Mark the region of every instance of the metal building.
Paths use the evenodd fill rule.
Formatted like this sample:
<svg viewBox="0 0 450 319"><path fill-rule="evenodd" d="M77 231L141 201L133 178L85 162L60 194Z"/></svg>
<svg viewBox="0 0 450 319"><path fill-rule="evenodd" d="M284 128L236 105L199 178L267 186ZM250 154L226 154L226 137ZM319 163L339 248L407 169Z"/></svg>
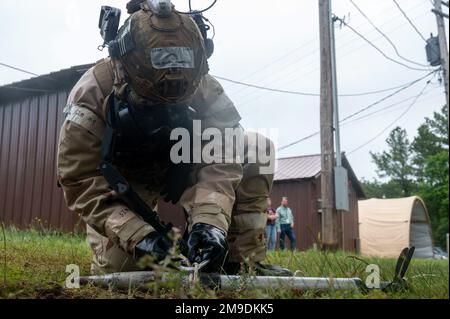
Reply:
<svg viewBox="0 0 450 319"><path fill-rule="evenodd" d="M85 71L93 65L83 65L8 85L0 87L0 218L5 224L23 228L33 225L38 225L64 231L82 230L83 226L78 216L67 209L65 205L62 190L57 187L56 164L57 141L63 120L62 112L71 89ZM274 206L279 203L282 196L288 196L295 215L298 249L309 249L320 240L320 215L318 203L320 195L320 156L307 156L279 160L273 190L271 195ZM346 158L343 165L349 170L350 182L349 192L351 209L344 217L344 248L348 250L356 250L358 235L358 198L363 198L364 194ZM162 220L171 221L176 227L185 228L185 219L182 210L166 203L160 203L159 209Z"/></svg>
<svg viewBox="0 0 450 319"><path fill-rule="evenodd" d="M0 87L0 218L5 224L20 227L27 227L31 225L51 226L57 229L66 230L72 230L79 219L66 209L61 190L57 188L56 165L56 152L59 130L63 121L63 110L70 90L82 75L92 65L85 65L68 69L5 86Z"/></svg>
<svg viewBox="0 0 450 319"><path fill-rule="evenodd" d="M304 156L280 159L278 160L273 189L271 195L272 203L274 208L278 207L282 197L288 197L289 201L289 206L293 212L295 223L295 231L297 239L297 248L301 250L310 249L320 245L321 216L320 205L321 190L320 185L321 159L320 155L311 155L309 156ZM358 204L358 199L364 198L364 193L358 180L346 157L343 155L343 166L349 171L349 212L343 213L342 224L343 231L339 245L341 249L352 251L359 251Z"/></svg>

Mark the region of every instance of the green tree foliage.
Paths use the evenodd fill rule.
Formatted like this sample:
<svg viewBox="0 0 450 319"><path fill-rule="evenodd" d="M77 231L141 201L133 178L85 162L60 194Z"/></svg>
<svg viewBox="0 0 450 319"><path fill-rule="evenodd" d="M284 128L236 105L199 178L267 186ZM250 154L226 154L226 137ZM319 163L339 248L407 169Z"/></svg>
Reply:
<svg viewBox="0 0 450 319"><path fill-rule="evenodd" d="M411 146L411 150L413 151L413 162L417 171L416 174L419 181L421 181L424 176L423 175L424 169L426 165L427 159L443 151L448 150L449 143L448 132L448 110L447 106L443 106L440 113L435 112L432 119L428 118L425 119L425 123L419 127L417 136L415 138Z"/></svg>
<svg viewBox="0 0 450 319"><path fill-rule="evenodd" d="M390 134L386 141L389 147L388 151L378 154L371 153L372 158L377 167L377 173L380 178L389 178L394 183L400 187L401 191L401 196L406 197L411 196L416 191L417 187L414 174L415 172L411 155L411 144L407 136L406 130L405 130L397 126Z"/></svg>
<svg viewBox="0 0 450 319"><path fill-rule="evenodd" d="M449 209L449 155L448 150L443 150L437 154L427 157L424 166L422 174L422 180L419 187L418 195L424 199L428 209L434 235L435 244L444 248L446 244L446 234L448 233L449 217L448 219Z"/></svg>
<svg viewBox="0 0 450 319"><path fill-rule="evenodd" d="M389 198L399 198L403 197L403 192L399 185L392 180L385 183L383 183L375 179L372 181L368 181L363 179L361 182L366 198L376 198L380 199Z"/></svg>
<svg viewBox="0 0 450 319"><path fill-rule="evenodd" d="M418 133L412 144L413 155L413 161L415 165L417 179L419 183L419 188L418 195L422 197L427 205L431 220L436 245L445 247L445 236L448 231L449 189L448 185L449 163L448 107L444 106L439 113L435 112L432 118L426 118L424 123L418 128Z"/></svg>
<svg viewBox="0 0 450 319"><path fill-rule="evenodd" d="M445 247L449 223L448 213L449 209L449 153L448 118L448 107L444 106L440 112L435 112L432 118L426 118L424 123L418 129L417 135L410 144L406 131L398 127L393 130L386 141L389 147L387 151L380 154L371 154L374 162L377 166L377 173L380 178L389 178L388 182L383 183L376 180L371 182L363 181L364 189L368 198L395 198L413 195L417 195L423 198L427 206L431 220L435 244L439 246Z"/></svg>

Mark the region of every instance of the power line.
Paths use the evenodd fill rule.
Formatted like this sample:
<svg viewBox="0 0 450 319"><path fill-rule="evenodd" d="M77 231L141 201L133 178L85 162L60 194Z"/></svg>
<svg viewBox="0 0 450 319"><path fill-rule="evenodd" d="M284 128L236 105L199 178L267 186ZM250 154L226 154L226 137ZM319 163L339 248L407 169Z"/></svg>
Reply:
<svg viewBox="0 0 450 319"><path fill-rule="evenodd" d="M365 119L373 117L375 115L379 115L377 114L382 113L381 116L382 115L391 112L393 108L402 104L408 101L412 100L416 98L416 96L413 96L408 98L389 105L385 107L365 115L361 116L349 121L342 124L342 126L345 126ZM441 94L435 94L435 95L431 97L433 98L440 95ZM381 113L385 110L389 110L388 112ZM427 95L427 93L424 93L423 96ZM402 106L398 108L404 108L404 106Z"/></svg>
<svg viewBox="0 0 450 319"><path fill-rule="evenodd" d="M314 93L310 93L295 91L290 91L271 88L257 85L238 81L226 78L220 76L216 76L214 75L215 78L235 84L241 85L243 86L250 87L262 90L270 91L275 92L287 94L299 95L306 96L312 96L316 97L321 95L320 94Z"/></svg>
<svg viewBox="0 0 450 319"><path fill-rule="evenodd" d="M350 155L356 152L365 147L377 139L381 136L389 129L407 114L412 108L423 94L425 90L430 83L430 81L428 81L424 88L422 90L416 97L414 100L405 111L400 114L396 119L387 126L379 133L374 137L350 152L350 153L347 154Z"/></svg>
<svg viewBox="0 0 450 319"><path fill-rule="evenodd" d="M316 93L310 93L298 91L293 91L283 90L267 87L249 83L239 81L219 76L213 75L215 78L235 84L254 88L262 90L270 91L279 93L296 95L305 96L309 96L320 97L320 94ZM429 75L423 77L411 82L406 83L401 85L386 89L358 93L348 94L340 94L339 97L354 97L372 95L386 92L405 87L405 86L412 85L425 78Z"/></svg>
<svg viewBox="0 0 450 319"><path fill-rule="evenodd" d="M372 117L377 114L400 105L410 100L418 98L416 97L418 96L413 96L408 98L390 105L386 107L366 115L360 117L348 122L342 124L343 127L353 123L356 122L362 121ZM302 142L310 139L320 134L320 132L318 131L306 137L291 143L280 148L276 151L278 152L282 151L298 144ZM440 96L440 94L435 94L429 98L420 100L420 101L424 101L429 100L438 96ZM404 109L405 106L400 107ZM416 103L419 101L418 99ZM424 93L422 96L425 95ZM384 112L387 113L389 112ZM382 115L385 113L381 114Z"/></svg>
<svg viewBox="0 0 450 319"><path fill-rule="evenodd" d="M266 64L247 75L241 79L239 80L243 81L246 80L263 71L266 70L272 66L280 61L282 61L289 56L295 53L302 48L306 47L315 42L316 38L313 38L302 45L298 46L284 54L278 58ZM234 94L237 94L246 89L244 88L235 92ZM304 58L308 56L309 54L304 56L300 59L297 61L301 61L303 57ZM287 66L292 65L292 63L288 63ZM316 51L314 49L313 53ZM280 70L276 71L279 72Z"/></svg>
<svg viewBox="0 0 450 319"><path fill-rule="evenodd" d="M193 1L189 0L189 7L190 11L188 12L177 11L179 12L179 13L188 15L194 13L198 13L200 14L205 12L209 10L215 6L217 2L217 0L214 0L212 4L206 8L201 10L196 10L192 11L192 2Z"/></svg>
<svg viewBox="0 0 450 319"><path fill-rule="evenodd" d="M52 78L47 75L41 75L25 70L21 68L16 67L0 62L0 66L3 66L7 68L11 69L27 74L37 77L41 77L44 80L50 81L54 83L59 83L58 81ZM30 88L23 88L12 86L8 86L8 87L19 90L27 91L44 92L44 91L45 90L41 90ZM47 91L45 91L45 92L49 92Z"/></svg>
<svg viewBox="0 0 450 319"><path fill-rule="evenodd" d="M319 135L320 133L320 131L319 131L296 141L284 146L279 148L277 151L277 152L281 152L282 151L298 144L302 142L310 139L314 137Z"/></svg>
<svg viewBox="0 0 450 319"><path fill-rule="evenodd" d="M352 114L341 120L340 123L342 123L371 108L377 105L410 87L414 84L427 77L431 74L435 73L437 71L434 71L427 75L428 76L423 77L419 80L414 81L410 84L406 86L402 89L395 92L394 93L387 96ZM279 152L296 145L302 142L310 139L320 134L320 131L319 131L300 139L289 144L279 148L277 151ZM423 93L428 85L429 85L430 81L428 81L427 84L420 94L419 94L415 100L413 106L417 101L417 100ZM398 105L403 102L400 102L395 105Z"/></svg>
<svg viewBox="0 0 450 319"><path fill-rule="evenodd" d="M347 27L370 45L387 59L395 63L411 70L420 71L429 71L429 69L423 69L415 68L396 60L390 57L379 48L363 35L343 20L343 19L336 17L337 20Z"/></svg>
<svg viewBox="0 0 450 319"><path fill-rule="evenodd" d="M262 97L269 92L264 92L259 94L254 98L250 98L243 102L244 103L239 103L241 107L257 100ZM317 67L315 68L309 72L298 75L294 78L288 81L293 82L312 73L319 68ZM340 56L341 59L355 53L358 50L364 47L364 45L362 45L357 48L353 50L349 50L345 55ZM289 79L286 78L287 74L282 77L278 78L278 80L274 80L267 83L266 85L271 84L273 84L280 81L281 80L285 81ZM245 97L249 97L254 94L259 90L253 90L253 91L246 95ZM294 74L294 73L298 74L298 71L294 69L293 71L288 73L288 75L290 74ZM422 17L428 14L429 13L425 12L420 15L417 17ZM401 24L397 27L397 28L406 24L408 23L406 22ZM382 38L382 36L380 36L380 37L375 40L377 40ZM247 88L243 88L244 91ZM365 41L364 44L366 44Z"/></svg>
<svg viewBox="0 0 450 319"><path fill-rule="evenodd" d="M402 14L407 20L409 23L420 37L426 42L427 42L426 38L423 35L418 29L412 21L408 16L405 11L404 11L396 0L393 0L393 1Z"/></svg>
<svg viewBox="0 0 450 319"><path fill-rule="evenodd" d="M282 61L286 57L290 55L296 51L296 50L309 45L315 40L311 38L311 40L305 43L302 46L295 48L291 51L270 63L258 69L252 73L242 78L238 80L243 81L264 70L265 70L279 61ZM299 62L304 58L317 52L318 48L311 52L301 58L295 60L295 62L288 63L286 66L272 73L279 73L287 67L292 67L293 64L297 64ZM235 92L234 91L232 95L238 94L246 90L245 86L243 88L239 89ZM419 7L423 6L423 3L420 3L410 8L411 10L415 10ZM389 23L395 18L393 16L387 23L383 23L382 25ZM366 24L362 24L358 26L363 26ZM342 37L346 37L345 33ZM351 43L351 41L344 44ZM285 78L283 76L280 80ZM273 84L273 81L269 82ZM386 9L382 12L387 11ZM254 93L255 91L251 92Z"/></svg>
<svg viewBox="0 0 450 319"><path fill-rule="evenodd" d="M434 72L431 72L425 76L419 79L414 81L402 88L401 88L393 93L375 102L348 116L342 119L342 122L346 121L356 116L357 115L362 113L372 108L390 98L396 95L405 90L436 72L437 71L432 71Z"/></svg>
<svg viewBox="0 0 450 319"><path fill-rule="evenodd" d="M400 54L398 49L391 39L373 23L373 22L362 10L353 0L349 0L350 2L361 14L374 28L377 32L381 34L390 44L393 48L398 57L410 63L423 67L428 67L428 65L422 64L411 60L404 57Z"/></svg>
<svg viewBox="0 0 450 319"><path fill-rule="evenodd" d="M19 68L3 63L0 62L0 65L5 67L8 68L24 73L35 76L39 76L38 74Z"/></svg>

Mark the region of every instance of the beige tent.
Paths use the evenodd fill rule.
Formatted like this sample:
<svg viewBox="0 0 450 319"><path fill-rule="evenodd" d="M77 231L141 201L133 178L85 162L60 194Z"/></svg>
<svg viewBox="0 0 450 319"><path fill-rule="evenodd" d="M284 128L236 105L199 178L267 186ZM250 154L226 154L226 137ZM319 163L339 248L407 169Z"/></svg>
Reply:
<svg viewBox="0 0 450 319"><path fill-rule="evenodd" d="M359 201L359 225L361 254L366 256L389 257L397 257L403 248L415 246L416 250L414 257L419 258L433 258L433 243L429 216L425 205L422 199L418 197L408 197L410 198L390 199L374 199Z"/></svg>

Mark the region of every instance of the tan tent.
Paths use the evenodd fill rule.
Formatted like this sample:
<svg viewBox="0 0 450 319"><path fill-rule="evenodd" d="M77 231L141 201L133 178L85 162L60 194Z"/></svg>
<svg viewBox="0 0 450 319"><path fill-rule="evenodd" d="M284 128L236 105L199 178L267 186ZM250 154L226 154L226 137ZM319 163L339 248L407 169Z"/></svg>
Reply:
<svg viewBox="0 0 450 319"><path fill-rule="evenodd" d="M374 199L359 201L359 225L361 254L366 256L389 257L397 257L403 248L415 246L416 250L414 257L419 258L433 258L433 243L429 216L425 205L422 199L418 197L408 197L410 198L390 199Z"/></svg>

